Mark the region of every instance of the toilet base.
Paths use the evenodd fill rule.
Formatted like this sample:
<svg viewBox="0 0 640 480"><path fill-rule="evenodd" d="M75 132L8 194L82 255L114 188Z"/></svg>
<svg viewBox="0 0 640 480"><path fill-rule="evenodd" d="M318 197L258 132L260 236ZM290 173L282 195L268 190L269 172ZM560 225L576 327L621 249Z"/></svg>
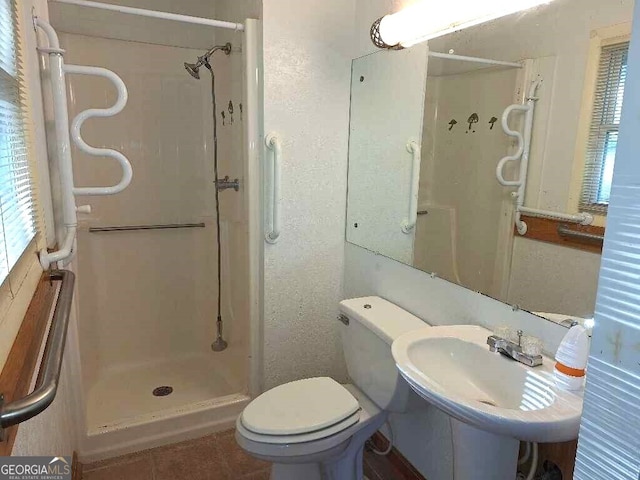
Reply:
<svg viewBox="0 0 640 480"><path fill-rule="evenodd" d="M316 440L301 442L271 442L267 435L264 440L245 429L239 416L236 422L236 442L250 455L272 463L270 480L364 480L363 467L363 454L365 443L387 420L389 412L380 409L366 395L353 385L345 384L344 387L352 393L360 405L359 421L343 430L326 437L319 436Z"/></svg>
<svg viewBox="0 0 640 480"><path fill-rule="evenodd" d="M339 455L331 456L320 462L314 463L273 463L269 480L366 480L363 471L363 455L365 443L386 421L387 415L381 414L377 418L355 434L350 440L346 448Z"/></svg>

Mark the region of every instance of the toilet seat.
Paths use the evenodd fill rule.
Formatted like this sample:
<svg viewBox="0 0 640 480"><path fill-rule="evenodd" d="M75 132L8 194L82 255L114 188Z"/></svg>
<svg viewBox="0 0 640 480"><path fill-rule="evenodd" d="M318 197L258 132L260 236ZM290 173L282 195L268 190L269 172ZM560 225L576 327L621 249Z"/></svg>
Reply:
<svg viewBox="0 0 640 480"><path fill-rule="evenodd" d="M338 423L326 428L306 433L291 435L268 435L255 433L248 429L240 421L241 431L242 435L246 438L253 441L277 445L281 445L311 442L333 436L347 429L358 422L360 418L360 409L354 414Z"/></svg>
<svg viewBox="0 0 640 480"><path fill-rule="evenodd" d="M236 421L236 439L243 449L253 455L271 462L286 463L315 462L332 452L337 452L349 445L353 437L361 432L372 430L366 434L367 438L380 427L388 415L373 403L363 392L353 385L346 384L342 387L346 389L357 399L360 406L359 411L354 415L357 421L352 425L340 430L341 426L335 425L336 433L331 434L329 428L318 432L311 432L316 435L312 441L310 434L307 441L301 441L305 435L286 436L286 443L274 443L273 440L280 440L274 436L256 434L249 431L242 423L240 415Z"/></svg>
<svg viewBox="0 0 640 480"><path fill-rule="evenodd" d="M246 431L247 438L257 441L277 444L284 443L299 443L311 441L331 436L353 425L358 422L360 406L357 399L342 385L329 377L316 377L288 383L272 389L259 396L246 407L239 420Z"/></svg>

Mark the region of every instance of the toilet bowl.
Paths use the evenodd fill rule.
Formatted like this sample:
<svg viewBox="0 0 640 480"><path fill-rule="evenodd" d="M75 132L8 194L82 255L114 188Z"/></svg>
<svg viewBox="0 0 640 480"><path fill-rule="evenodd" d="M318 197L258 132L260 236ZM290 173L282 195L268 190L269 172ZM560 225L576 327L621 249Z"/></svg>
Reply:
<svg viewBox="0 0 640 480"><path fill-rule="evenodd" d="M278 386L262 394L250 403L236 421L236 442L249 454L272 463L271 480L360 480L364 478L362 457L365 443L387 420L389 413L403 413L423 404L398 373L391 352L391 344L396 337L408 331L428 326L425 322L380 297L365 297L341 301L339 325L348 371L354 384L341 384L328 377L307 378Z"/></svg>
<svg viewBox="0 0 640 480"><path fill-rule="evenodd" d="M255 457L268 461L274 464L271 478L279 480L319 480L332 479L339 480L362 479L362 455L365 441L377 431L386 420L387 412L381 410L356 387L350 384L342 385L327 377L318 377L295 382L313 391L326 386L330 383L336 384L331 388L341 389L356 402L357 408L352 414L346 414L352 406L349 401L344 403L346 417L332 416L336 412L334 404L326 411L305 408L305 394L301 395L298 411L290 410L291 417L298 417L291 427L298 433L273 435L253 432L244 424L242 415L238 417L236 424L236 440L243 449ZM286 402L293 402L296 398L283 387L279 395L286 396ZM319 418L326 413L327 425L318 429L315 420ZM273 400L278 397L278 392L271 391ZM310 413L313 419L306 417Z"/></svg>

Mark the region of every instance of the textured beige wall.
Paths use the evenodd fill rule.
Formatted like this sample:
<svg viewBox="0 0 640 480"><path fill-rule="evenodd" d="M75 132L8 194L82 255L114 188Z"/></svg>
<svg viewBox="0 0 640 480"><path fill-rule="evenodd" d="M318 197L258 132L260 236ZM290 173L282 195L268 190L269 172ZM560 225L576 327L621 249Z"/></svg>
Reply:
<svg viewBox="0 0 640 480"><path fill-rule="evenodd" d="M354 2L335 0L293 2L285 0L266 0L263 5L264 57L264 109L265 133L278 132L283 144L282 187L282 234L276 245L265 245L264 284L264 367L266 387L312 375L331 375L340 380L346 377L341 346L335 320L342 291L350 80Z"/></svg>
<svg viewBox="0 0 640 480"><path fill-rule="evenodd" d="M586 318L593 318L601 255L593 253L520 238L515 238L511 280L508 301L530 311L558 313Z"/></svg>

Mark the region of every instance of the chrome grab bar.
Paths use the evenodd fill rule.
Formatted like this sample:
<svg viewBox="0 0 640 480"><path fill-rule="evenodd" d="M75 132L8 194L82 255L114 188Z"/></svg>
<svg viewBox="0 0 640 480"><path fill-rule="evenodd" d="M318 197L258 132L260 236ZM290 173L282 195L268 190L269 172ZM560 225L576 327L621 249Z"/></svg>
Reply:
<svg viewBox="0 0 640 480"><path fill-rule="evenodd" d="M568 237L572 237L590 241L599 242L604 242L604 235L600 235L571 229L565 225L559 225L557 229L557 233L561 236Z"/></svg>
<svg viewBox="0 0 640 480"><path fill-rule="evenodd" d="M95 227L89 227L89 233L106 232L131 231L148 230L178 229L189 228L205 228L205 222L199 223L170 224L146 225L115 226Z"/></svg>
<svg viewBox="0 0 640 480"><path fill-rule="evenodd" d="M53 402L58 388L70 315L74 290L75 276L73 272L65 270L55 270L50 272L50 281L61 281L61 286L54 312L36 384L33 391L23 398L4 404L2 394L0 394L0 442L3 438L4 429L28 420L42 412Z"/></svg>

